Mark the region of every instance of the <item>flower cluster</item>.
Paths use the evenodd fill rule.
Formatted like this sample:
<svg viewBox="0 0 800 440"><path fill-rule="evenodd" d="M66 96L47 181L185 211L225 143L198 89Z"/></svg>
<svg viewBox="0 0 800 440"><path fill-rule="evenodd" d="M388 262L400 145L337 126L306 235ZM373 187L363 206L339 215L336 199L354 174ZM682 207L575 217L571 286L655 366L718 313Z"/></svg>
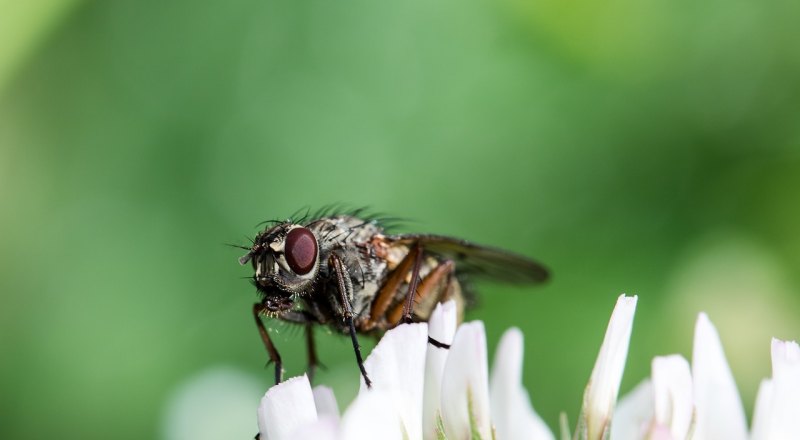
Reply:
<svg viewBox="0 0 800 440"><path fill-rule="evenodd" d="M331 440L340 439L484 439L555 439L554 435L536 413L522 384L523 339L520 330L511 328L502 336L489 377L485 331L480 321L456 325L455 304L439 304L428 323L402 325L386 333L364 364L374 384L368 389L362 380L358 396L341 416L331 388L320 386L312 389L306 376L292 378L267 390L257 411L261 438L265 440L307 439ZM652 375L616 404L627 355L637 297L619 297L586 390L575 437L588 440L624 440L633 439L676 440L738 439L765 440L800 439L800 348L795 342L772 341L773 378L761 382L751 433L748 433L743 407L716 331L707 316L700 314L696 325L691 366L680 354L655 358L652 365ZM449 350L428 344L428 337L452 346ZM565 423L559 436L567 440L570 436Z"/></svg>

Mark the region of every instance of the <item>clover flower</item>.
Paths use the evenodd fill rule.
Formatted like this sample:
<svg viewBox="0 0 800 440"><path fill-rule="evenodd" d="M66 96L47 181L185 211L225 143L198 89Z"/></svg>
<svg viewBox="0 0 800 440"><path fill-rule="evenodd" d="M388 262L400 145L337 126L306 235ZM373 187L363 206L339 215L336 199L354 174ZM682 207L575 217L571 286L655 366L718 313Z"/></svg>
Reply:
<svg viewBox="0 0 800 440"><path fill-rule="evenodd" d="M468 322L457 327L454 303L439 304L428 323L403 325L387 332L364 363L374 387L368 389L362 380L358 396L341 415L331 389L323 386L312 388L306 376L292 378L267 390L257 410L260 436L263 440L313 439L325 440L396 439L474 440L553 439L557 438L536 413L522 384L523 336L517 328L506 331L498 345L491 377L489 373L485 332L481 321ZM757 400L752 430L749 434L743 407L716 330L706 315L700 313L695 330L692 364L678 354L654 358L651 376L617 401L628 350L637 298L622 295L618 299L585 392L575 438L587 440L689 440L779 440L800 439L800 348L795 342L772 341L773 378L762 381ZM566 423L562 423L559 436L564 440L572 438ZM428 336L451 346L449 350L428 343Z"/></svg>

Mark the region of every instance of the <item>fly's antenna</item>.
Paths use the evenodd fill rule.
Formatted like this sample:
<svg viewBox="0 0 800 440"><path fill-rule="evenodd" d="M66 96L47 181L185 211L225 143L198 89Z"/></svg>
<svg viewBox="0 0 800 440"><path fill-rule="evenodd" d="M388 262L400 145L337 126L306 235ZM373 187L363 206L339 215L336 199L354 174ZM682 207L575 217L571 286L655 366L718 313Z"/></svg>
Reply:
<svg viewBox="0 0 800 440"><path fill-rule="evenodd" d="M251 251L246 254L238 259L238 261L240 265L244 265L248 263L252 258L253 252Z"/></svg>

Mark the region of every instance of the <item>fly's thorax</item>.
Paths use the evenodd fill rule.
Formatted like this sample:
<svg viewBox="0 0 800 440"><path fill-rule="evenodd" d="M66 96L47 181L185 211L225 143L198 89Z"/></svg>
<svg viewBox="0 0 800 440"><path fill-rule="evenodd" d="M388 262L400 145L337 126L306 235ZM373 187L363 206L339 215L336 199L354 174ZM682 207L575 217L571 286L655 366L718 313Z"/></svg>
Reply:
<svg viewBox="0 0 800 440"><path fill-rule="evenodd" d="M312 222L307 225L308 229L312 231L318 239L320 248L323 253L337 249L347 251L346 247L356 244L362 244L370 241L372 237L383 232L381 228L373 222L350 216L336 216L323 218Z"/></svg>

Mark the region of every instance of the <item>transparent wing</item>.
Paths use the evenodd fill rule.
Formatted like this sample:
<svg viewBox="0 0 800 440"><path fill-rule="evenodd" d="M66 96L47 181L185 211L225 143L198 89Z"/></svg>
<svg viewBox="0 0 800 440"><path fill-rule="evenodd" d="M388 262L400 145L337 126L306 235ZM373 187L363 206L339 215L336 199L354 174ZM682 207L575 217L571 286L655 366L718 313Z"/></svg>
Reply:
<svg viewBox="0 0 800 440"><path fill-rule="evenodd" d="M444 258L452 260L456 263L456 272L482 278L517 284L539 284L545 282L549 277L549 272L543 265L529 258L504 250L492 247L478 245L462 239L444 236L427 234L401 234L386 237L388 243L402 244L412 246L418 243L422 246L425 253L438 255Z"/></svg>

